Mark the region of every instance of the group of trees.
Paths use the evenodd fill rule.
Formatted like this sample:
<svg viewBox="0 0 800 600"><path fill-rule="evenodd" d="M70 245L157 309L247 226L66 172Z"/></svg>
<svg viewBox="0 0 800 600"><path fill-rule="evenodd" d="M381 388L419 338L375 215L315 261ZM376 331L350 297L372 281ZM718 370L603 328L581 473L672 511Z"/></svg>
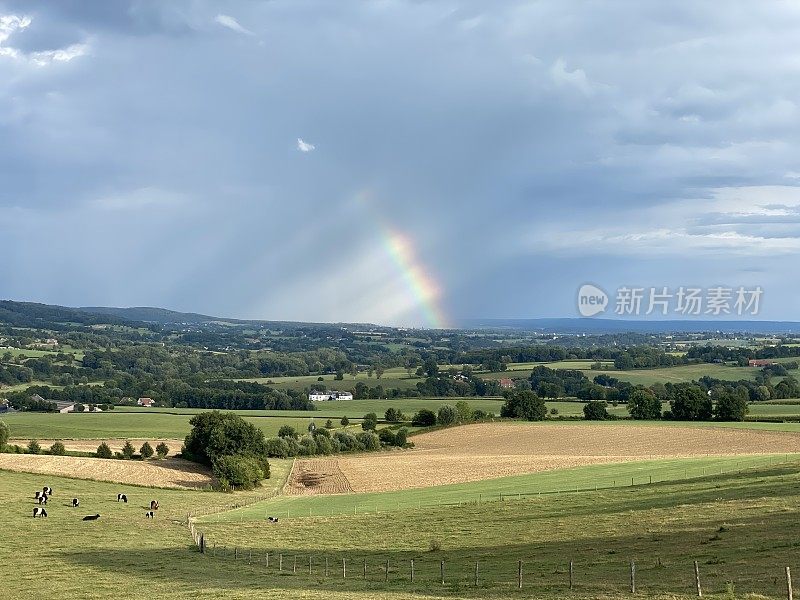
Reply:
<svg viewBox="0 0 800 600"><path fill-rule="evenodd" d="M114 458L132 460L136 454L136 449L128 439L122 448L120 452L113 452L110 447L106 442L102 442L98 447L94 455L99 458L109 459ZM149 442L145 441L139 449L139 456L143 459L150 459L156 454L160 460L166 458L169 452L169 448L164 442L160 442L154 449Z"/></svg>
<svg viewBox="0 0 800 600"><path fill-rule="evenodd" d="M310 427L308 434L301 436L293 427L286 425L281 427L276 438L270 438L266 440L266 446L268 457L285 458L295 456L329 455L341 453L364 451L375 451L387 446L394 446L405 447L407 443L407 429L403 428L396 431L382 429L378 434L373 430L364 430L355 434L345 430L332 432L327 428Z"/></svg>
<svg viewBox="0 0 800 600"><path fill-rule="evenodd" d="M198 414L190 419L191 430L185 439L182 455L190 460L210 466L222 489L229 489L233 487L249 489L259 484L261 480L269 478L270 472L268 447L262 430L235 414L212 411Z"/></svg>

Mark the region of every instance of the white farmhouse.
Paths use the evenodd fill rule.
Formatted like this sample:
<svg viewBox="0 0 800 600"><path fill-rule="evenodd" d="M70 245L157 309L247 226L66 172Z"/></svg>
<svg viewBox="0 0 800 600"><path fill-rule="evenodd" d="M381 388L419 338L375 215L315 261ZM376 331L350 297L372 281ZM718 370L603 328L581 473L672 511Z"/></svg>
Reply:
<svg viewBox="0 0 800 600"><path fill-rule="evenodd" d="M314 401L350 400L354 399L352 392L326 391L312 391L309 395L309 400Z"/></svg>

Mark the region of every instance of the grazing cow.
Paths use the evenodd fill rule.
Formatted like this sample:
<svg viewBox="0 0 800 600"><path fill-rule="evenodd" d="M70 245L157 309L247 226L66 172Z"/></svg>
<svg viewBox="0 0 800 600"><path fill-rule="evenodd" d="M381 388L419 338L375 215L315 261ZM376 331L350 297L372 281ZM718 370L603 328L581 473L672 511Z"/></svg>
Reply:
<svg viewBox="0 0 800 600"><path fill-rule="evenodd" d="M271 523L278 523L278 517L276 517L270 516L269 518L268 516L268 521Z"/></svg>
<svg viewBox="0 0 800 600"><path fill-rule="evenodd" d="M121 502L127 503L128 501L127 496L124 494L118 494L117 500L118 502L123 501Z"/></svg>
<svg viewBox="0 0 800 600"><path fill-rule="evenodd" d="M96 520L100 518L100 514L96 514L94 515L90 515L83 517L82 521L89 521Z"/></svg>
<svg viewBox="0 0 800 600"><path fill-rule="evenodd" d="M43 494L38 497L38 504L42 505L42 504L46 505L47 504L48 496L45 494Z"/></svg>
<svg viewBox="0 0 800 600"><path fill-rule="evenodd" d="M150 509L151 511L156 510L158 510L159 506L159 502L156 500L151 500L150 505Z"/></svg>
<svg viewBox="0 0 800 600"><path fill-rule="evenodd" d="M45 508L34 507L33 512L33 518L36 518L37 516L42 517L47 517L47 513Z"/></svg>
<svg viewBox="0 0 800 600"><path fill-rule="evenodd" d="M154 511L149 511L145 513L146 518L154 519Z"/></svg>
<svg viewBox="0 0 800 600"><path fill-rule="evenodd" d="M79 507L80 502L78 498L73 498L72 501L72 507Z"/></svg>
<svg viewBox="0 0 800 600"><path fill-rule="evenodd" d="M43 488L43 493L49 496L52 495L53 492L51 487L45 486Z"/></svg>
<svg viewBox="0 0 800 600"><path fill-rule="evenodd" d="M43 494L43 492L41 491L36 491L34 496L35 497L33 498L38 500Z"/></svg>

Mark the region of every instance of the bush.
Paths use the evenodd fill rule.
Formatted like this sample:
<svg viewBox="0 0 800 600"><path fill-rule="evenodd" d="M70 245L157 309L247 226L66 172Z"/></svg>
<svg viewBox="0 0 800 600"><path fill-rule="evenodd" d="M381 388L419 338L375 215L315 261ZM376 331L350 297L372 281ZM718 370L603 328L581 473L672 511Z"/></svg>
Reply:
<svg viewBox="0 0 800 600"><path fill-rule="evenodd" d="M408 444L407 440L408 430L405 428L400 428L395 435L395 445L399 447L404 447Z"/></svg>
<svg viewBox="0 0 800 600"><path fill-rule="evenodd" d="M436 421L438 425L451 425L457 422L458 418L458 413L455 407L448 405L444 405L439 408Z"/></svg>
<svg viewBox="0 0 800 600"><path fill-rule="evenodd" d="M394 423L405 421L406 419L405 415L400 411L394 408L388 408L385 413L385 419L387 422Z"/></svg>
<svg viewBox="0 0 800 600"><path fill-rule="evenodd" d="M550 413L552 416L556 416L559 414L559 410L556 408L552 408L551 410L550 408Z"/></svg>
<svg viewBox="0 0 800 600"><path fill-rule="evenodd" d="M365 431L358 434L356 437L363 450L370 451L379 450L381 447L380 440L377 434L371 431Z"/></svg>
<svg viewBox="0 0 800 600"><path fill-rule="evenodd" d="M31 439L27 447L27 452L30 454L41 454L41 447L37 440Z"/></svg>
<svg viewBox="0 0 800 600"><path fill-rule="evenodd" d="M312 436L304 436L300 441L300 454L303 455L312 456L317 454L319 448L317 443Z"/></svg>
<svg viewBox="0 0 800 600"><path fill-rule="evenodd" d="M76 403L73 408L73 412L80 413L84 412L85 411L85 407L86 406L81 403Z"/></svg>
<svg viewBox="0 0 800 600"><path fill-rule="evenodd" d="M608 420L610 416L606 408L607 405L605 401L589 401L583 408L584 416L586 420Z"/></svg>
<svg viewBox="0 0 800 600"><path fill-rule="evenodd" d="M289 445L284 438L270 438L266 440L265 448L268 456L278 458L289 458Z"/></svg>
<svg viewBox="0 0 800 600"><path fill-rule="evenodd" d="M363 447L353 435L347 432L336 432L334 435L334 440L338 441L343 452L355 451L363 449Z"/></svg>
<svg viewBox="0 0 800 600"><path fill-rule="evenodd" d="M98 458L111 459L113 454L110 448L107 443L104 442L99 445L97 449L96 454Z"/></svg>
<svg viewBox="0 0 800 600"><path fill-rule="evenodd" d="M295 428L289 425L284 425L280 427L278 433L278 437L283 438L287 438L298 439L299 436Z"/></svg>
<svg viewBox="0 0 800 600"><path fill-rule="evenodd" d="M144 459L148 459L152 457L154 453L153 449L149 442L145 441L140 449L140 454Z"/></svg>
<svg viewBox="0 0 800 600"><path fill-rule="evenodd" d="M316 439L323 437L328 439L332 438L330 432L326 429L316 429L312 434L315 438Z"/></svg>
<svg viewBox="0 0 800 600"><path fill-rule="evenodd" d="M747 400L744 396L733 392L726 391L718 396L715 408L715 418L720 421L743 421L749 410Z"/></svg>
<svg viewBox="0 0 800 600"><path fill-rule="evenodd" d="M135 448L128 439L122 449L122 454L125 459L132 459L135 453Z"/></svg>
<svg viewBox="0 0 800 600"><path fill-rule="evenodd" d="M348 417L344 416L343 416L340 421L340 425L343 427L347 427L349 425L349 421Z"/></svg>
<svg viewBox="0 0 800 600"><path fill-rule="evenodd" d="M539 421L545 418L547 410L544 400L538 397L534 392L527 390L517 390L508 395L506 401L501 410L501 417L522 418L531 421Z"/></svg>
<svg viewBox="0 0 800 600"><path fill-rule="evenodd" d="M329 437L321 436L316 436L315 439L318 449L318 454L329 455L333 453L333 447L331 439Z"/></svg>
<svg viewBox="0 0 800 600"><path fill-rule="evenodd" d="M10 435L10 429L8 425L4 422L0 420L0 450L2 450L8 442Z"/></svg>
<svg viewBox="0 0 800 600"><path fill-rule="evenodd" d="M325 424L325 428L329 430L334 428L333 423L331 419L328 419Z"/></svg>
<svg viewBox="0 0 800 600"><path fill-rule="evenodd" d="M384 445L390 446L394 446L396 442L396 434L391 430L387 428L382 428L378 433L379 441Z"/></svg>
<svg viewBox="0 0 800 600"><path fill-rule="evenodd" d="M214 459L212 467L214 475L218 478L222 487L234 486L244 489L253 489L261 480L269 477L269 464L265 461L259 461L256 457L244 455L225 455Z"/></svg>
<svg viewBox="0 0 800 600"><path fill-rule="evenodd" d="M412 425L416 427L428 427L432 426L436 424L437 416L433 411L426 409L420 409L412 418Z"/></svg>
<svg viewBox="0 0 800 600"><path fill-rule="evenodd" d="M158 455L158 457L162 459L166 457L169 451L169 448L163 441L156 446L156 452Z"/></svg>
<svg viewBox="0 0 800 600"><path fill-rule="evenodd" d="M462 423L466 423L471 422L474 418L474 412L470 406L467 402L462 400L463 401L458 401L455 405L455 409L458 415L458 422Z"/></svg>
<svg viewBox="0 0 800 600"><path fill-rule="evenodd" d="M62 456L66 454L66 449L63 443L59 441L55 441L50 447L49 451L51 455Z"/></svg>
<svg viewBox="0 0 800 600"><path fill-rule="evenodd" d="M367 413L363 418L361 425L364 431L374 431L377 426L377 415L374 413Z"/></svg>

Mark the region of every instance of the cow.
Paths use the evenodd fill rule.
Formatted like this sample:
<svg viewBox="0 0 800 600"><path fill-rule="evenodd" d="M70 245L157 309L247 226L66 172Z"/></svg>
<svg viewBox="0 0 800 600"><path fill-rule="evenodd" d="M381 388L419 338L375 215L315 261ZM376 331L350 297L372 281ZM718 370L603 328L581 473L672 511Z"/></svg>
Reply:
<svg viewBox="0 0 800 600"><path fill-rule="evenodd" d="M96 514L94 515L90 515L83 517L82 521L89 521L96 520L100 518L100 514Z"/></svg>
<svg viewBox="0 0 800 600"><path fill-rule="evenodd" d="M121 502L127 503L128 501L127 496L124 494L118 494L117 499L118 502L123 501Z"/></svg>
<svg viewBox="0 0 800 600"><path fill-rule="evenodd" d="M43 494L43 492L41 491L36 491L34 497L34 499L38 500Z"/></svg>
<svg viewBox="0 0 800 600"><path fill-rule="evenodd" d="M270 516L269 518L268 516L268 521L271 523L278 523L278 517L276 517Z"/></svg>
<svg viewBox="0 0 800 600"><path fill-rule="evenodd" d="M78 498L73 498L72 501L72 507L79 507L80 502Z"/></svg>
<svg viewBox="0 0 800 600"><path fill-rule="evenodd" d="M158 510L159 506L159 502L156 500L151 500L150 505L150 509L151 511L156 510Z"/></svg>
<svg viewBox="0 0 800 600"><path fill-rule="evenodd" d="M49 496L53 494L52 488L48 486L44 486L43 489L43 493Z"/></svg>
<svg viewBox="0 0 800 600"><path fill-rule="evenodd" d="M42 517L47 517L47 513L45 508L34 507L33 510L33 518L36 518L37 516Z"/></svg>
<svg viewBox="0 0 800 600"><path fill-rule="evenodd" d="M146 518L154 519L154 511L149 511L145 513Z"/></svg>
<svg viewBox="0 0 800 600"><path fill-rule="evenodd" d="M43 494L38 497L38 504L41 505L45 505L47 504L48 496L45 494Z"/></svg>

